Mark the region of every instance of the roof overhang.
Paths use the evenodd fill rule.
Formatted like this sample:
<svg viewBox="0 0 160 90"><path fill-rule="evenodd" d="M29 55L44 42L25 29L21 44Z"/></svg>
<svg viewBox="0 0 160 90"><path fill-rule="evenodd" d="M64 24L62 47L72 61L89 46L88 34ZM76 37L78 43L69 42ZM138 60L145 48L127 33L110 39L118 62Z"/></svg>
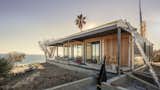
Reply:
<svg viewBox="0 0 160 90"><path fill-rule="evenodd" d="M128 25L130 25L129 23L122 20L118 20L116 21L102 25L95 28L83 31L69 36L62 38L56 40L50 41L46 44L49 46L52 46L62 44L65 42L75 40L81 40L93 37L96 37L112 33L117 31L118 28L121 28L123 32L124 31L131 33L132 31L133 30L129 30ZM136 29L131 26L134 31Z"/></svg>

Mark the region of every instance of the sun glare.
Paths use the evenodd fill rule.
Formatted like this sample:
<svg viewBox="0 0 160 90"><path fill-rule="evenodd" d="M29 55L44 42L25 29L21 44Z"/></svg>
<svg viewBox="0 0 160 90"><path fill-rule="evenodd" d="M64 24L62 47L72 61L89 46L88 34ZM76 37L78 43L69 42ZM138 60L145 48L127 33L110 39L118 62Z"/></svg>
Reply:
<svg viewBox="0 0 160 90"><path fill-rule="evenodd" d="M83 28L86 30L86 29L90 29L96 27L96 23L90 23L86 24L87 25Z"/></svg>

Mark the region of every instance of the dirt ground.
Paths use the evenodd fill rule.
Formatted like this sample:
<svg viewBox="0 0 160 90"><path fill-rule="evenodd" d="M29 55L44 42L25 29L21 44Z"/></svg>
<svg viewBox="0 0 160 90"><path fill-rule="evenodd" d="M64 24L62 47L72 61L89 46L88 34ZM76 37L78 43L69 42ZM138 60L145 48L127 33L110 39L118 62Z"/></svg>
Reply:
<svg viewBox="0 0 160 90"><path fill-rule="evenodd" d="M154 65L152 65L152 67L155 72L159 77L160 75L160 66ZM150 69L146 68L141 71L142 72L149 73L150 74L149 70Z"/></svg>
<svg viewBox="0 0 160 90"><path fill-rule="evenodd" d="M154 70L156 73L156 74L160 76L160 66L152 65Z"/></svg>
<svg viewBox="0 0 160 90"><path fill-rule="evenodd" d="M87 75L83 73L80 73L78 72L65 69L59 67L54 65L44 63L42 64L41 64L44 68L45 69L41 69L35 70L31 72L29 72L24 75L23 75L13 78L6 83L2 83L5 84L0 86L1 87L0 90L40 90L48 88L59 85L69 82L75 81L83 78L87 77Z"/></svg>

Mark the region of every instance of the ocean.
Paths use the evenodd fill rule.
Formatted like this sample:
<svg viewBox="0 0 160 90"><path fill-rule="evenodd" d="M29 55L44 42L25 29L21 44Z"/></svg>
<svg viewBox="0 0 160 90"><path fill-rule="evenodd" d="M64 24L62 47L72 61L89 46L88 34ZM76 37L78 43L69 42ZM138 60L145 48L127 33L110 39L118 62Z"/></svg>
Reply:
<svg viewBox="0 0 160 90"><path fill-rule="evenodd" d="M16 65L27 64L41 63L44 63L46 61L44 55L26 55L24 60L23 60L20 62L16 62ZM0 57L6 57L6 54L0 54Z"/></svg>

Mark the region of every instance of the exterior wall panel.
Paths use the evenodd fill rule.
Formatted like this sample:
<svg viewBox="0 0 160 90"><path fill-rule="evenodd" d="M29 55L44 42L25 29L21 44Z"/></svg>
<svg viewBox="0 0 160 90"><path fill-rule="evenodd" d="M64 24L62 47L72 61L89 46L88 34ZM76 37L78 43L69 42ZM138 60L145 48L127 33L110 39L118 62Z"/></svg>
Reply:
<svg viewBox="0 0 160 90"><path fill-rule="evenodd" d="M85 51L86 53L86 61L90 59L92 59L92 51L90 43L100 41L98 42L102 41L101 42L103 41L103 43L100 43L102 49L100 50L102 50L100 54L104 54L100 56L102 56L102 57L106 56L107 57L106 60L107 58L106 64L117 64L117 34L115 33L116 34L112 34L100 37L95 38L85 39L84 41L86 45ZM128 60L129 56L128 52L129 48L129 34L127 33L122 33L121 36L121 66L128 66L129 62ZM73 41L68 43L70 44L68 45L74 46L74 47L73 49L75 50L70 50L75 52L70 52L74 54L74 59L76 54L75 46L79 45L83 45L83 42L77 41ZM103 59L97 62L100 63L102 63L100 62L104 59L102 58L100 58ZM64 46L67 46L67 44L64 44Z"/></svg>

